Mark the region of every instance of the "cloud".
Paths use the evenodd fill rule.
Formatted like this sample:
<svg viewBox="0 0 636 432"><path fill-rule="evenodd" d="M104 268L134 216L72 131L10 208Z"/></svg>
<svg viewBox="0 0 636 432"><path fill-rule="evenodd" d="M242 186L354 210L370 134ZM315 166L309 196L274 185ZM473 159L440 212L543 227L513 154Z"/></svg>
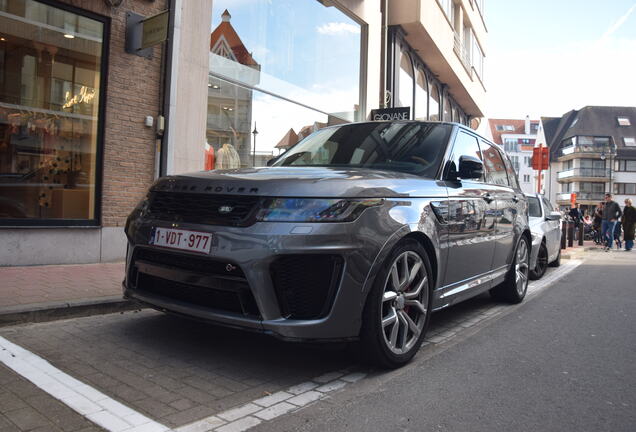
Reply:
<svg viewBox="0 0 636 432"><path fill-rule="evenodd" d="M353 24L346 23L342 22L331 22L318 27L317 28L318 33L325 35L341 35L349 33L350 34L360 34L360 27Z"/></svg>
<svg viewBox="0 0 636 432"><path fill-rule="evenodd" d="M605 41L622 26L636 8L636 2L631 8L612 25L602 36L599 40L600 44Z"/></svg>

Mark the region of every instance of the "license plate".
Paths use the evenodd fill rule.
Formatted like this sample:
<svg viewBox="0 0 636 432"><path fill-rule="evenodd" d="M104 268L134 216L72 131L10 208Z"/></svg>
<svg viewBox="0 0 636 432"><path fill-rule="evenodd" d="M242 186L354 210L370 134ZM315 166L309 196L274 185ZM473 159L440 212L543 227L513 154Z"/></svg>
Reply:
<svg viewBox="0 0 636 432"><path fill-rule="evenodd" d="M195 252L209 254L214 238L214 234L196 231L156 227L153 231L149 243L157 246Z"/></svg>

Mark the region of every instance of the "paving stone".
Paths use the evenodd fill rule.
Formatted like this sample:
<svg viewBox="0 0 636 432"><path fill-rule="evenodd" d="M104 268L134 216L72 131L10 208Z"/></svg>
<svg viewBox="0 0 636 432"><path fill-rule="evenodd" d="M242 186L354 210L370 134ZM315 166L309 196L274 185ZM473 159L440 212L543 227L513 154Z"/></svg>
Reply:
<svg viewBox="0 0 636 432"><path fill-rule="evenodd" d="M271 420L276 417L283 415L298 408L298 407L289 403L285 402L281 402L277 404L265 409L255 413L254 415L264 420Z"/></svg>
<svg viewBox="0 0 636 432"><path fill-rule="evenodd" d="M47 395L41 395L43 396L32 397L27 400L28 404L37 410L41 414L48 419L54 424L64 431L74 431L91 425L91 424L76 412L61 402Z"/></svg>
<svg viewBox="0 0 636 432"><path fill-rule="evenodd" d="M312 382L306 382L289 388L286 391L293 394L298 395L298 394L306 392L315 388L319 386L319 384Z"/></svg>
<svg viewBox="0 0 636 432"><path fill-rule="evenodd" d="M345 387L347 383L345 381L339 380L334 380L315 389L317 391L325 393L325 392L329 392L341 389Z"/></svg>
<svg viewBox="0 0 636 432"><path fill-rule="evenodd" d="M340 378L342 380L347 382L352 383L356 382L363 378L368 374L360 372L354 372L356 373L351 373Z"/></svg>
<svg viewBox="0 0 636 432"><path fill-rule="evenodd" d="M343 374L344 373L336 372L331 372L322 375L313 379L313 381L317 382L318 383L326 383L342 376Z"/></svg>
<svg viewBox="0 0 636 432"><path fill-rule="evenodd" d="M185 398L182 398L170 403L169 404L169 405L177 410L181 411L186 410L191 408L196 405L190 400Z"/></svg>
<svg viewBox="0 0 636 432"><path fill-rule="evenodd" d="M19 398L13 393L7 392L2 392L0 395L0 412L4 412L26 407L26 403Z"/></svg>
<svg viewBox="0 0 636 432"><path fill-rule="evenodd" d="M303 406L308 404L321 398L323 395L322 393L314 391L311 391L304 393L287 400L287 402L291 403L298 406Z"/></svg>
<svg viewBox="0 0 636 432"><path fill-rule="evenodd" d="M167 405L150 398L142 400L136 401L133 406L132 405L133 409L139 409L145 412L151 418L156 419L167 416L174 413L178 411Z"/></svg>
<svg viewBox="0 0 636 432"><path fill-rule="evenodd" d="M198 405L192 408L174 413L160 418L160 421L168 426L175 427L191 423L210 416L216 413L215 410L207 406Z"/></svg>
<svg viewBox="0 0 636 432"><path fill-rule="evenodd" d="M242 432L255 426L261 423L260 419L253 417L245 417L245 418L238 420L216 429L217 432Z"/></svg>
<svg viewBox="0 0 636 432"><path fill-rule="evenodd" d="M262 409L262 407L256 405L251 403L247 404L218 414L218 416L224 420L229 421L233 421L258 411Z"/></svg>
<svg viewBox="0 0 636 432"><path fill-rule="evenodd" d="M263 407L268 407L285 400L290 398L294 395L289 393L283 392L277 392L270 395L253 401L254 403Z"/></svg>
<svg viewBox="0 0 636 432"><path fill-rule="evenodd" d="M50 426L50 422L40 414L32 407L26 407L15 410L4 412L4 414L8 420L15 424L20 429L26 431L34 429L38 427Z"/></svg>
<svg viewBox="0 0 636 432"><path fill-rule="evenodd" d="M183 426L174 429L174 432L207 432L225 424L226 422L219 418L214 416L210 416L202 420Z"/></svg>

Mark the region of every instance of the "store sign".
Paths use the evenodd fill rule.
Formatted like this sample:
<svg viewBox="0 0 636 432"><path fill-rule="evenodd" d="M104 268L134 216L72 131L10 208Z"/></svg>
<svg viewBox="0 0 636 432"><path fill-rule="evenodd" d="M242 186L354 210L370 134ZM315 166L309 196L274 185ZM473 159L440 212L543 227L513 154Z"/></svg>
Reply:
<svg viewBox="0 0 636 432"><path fill-rule="evenodd" d="M371 110L370 117L372 121L383 121L406 120L410 120L410 107L400 107L396 108L392 108L378 109Z"/></svg>
<svg viewBox="0 0 636 432"><path fill-rule="evenodd" d="M169 11L167 10L156 15L143 20L141 23L142 27L142 32L141 49L145 49L155 45L166 40L168 36L168 29Z"/></svg>

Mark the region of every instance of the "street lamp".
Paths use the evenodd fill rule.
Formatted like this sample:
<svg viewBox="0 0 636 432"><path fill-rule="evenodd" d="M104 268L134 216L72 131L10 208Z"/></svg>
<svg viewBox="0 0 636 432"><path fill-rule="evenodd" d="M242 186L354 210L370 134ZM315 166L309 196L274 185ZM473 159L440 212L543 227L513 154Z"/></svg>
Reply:
<svg viewBox="0 0 636 432"><path fill-rule="evenodd" d="M608 159L609 165L609 193L613 195L612 186L612 177L613 169L612 156L614 156L614 150L611 146L611 143L610 146L610 151L609 149L607 156L605 152L606 151L602 151L600 155L601 160L606 161L604 160Z"/></svg>
<svg viewBox="0 0 636 432"><path fill-rule="evenodd" d="M256 154L256 139L258 132L256 127L256 123L255 121L254 130L252 131L253 137L253 168L255 167L256 163L255 164Z"/></svg>

